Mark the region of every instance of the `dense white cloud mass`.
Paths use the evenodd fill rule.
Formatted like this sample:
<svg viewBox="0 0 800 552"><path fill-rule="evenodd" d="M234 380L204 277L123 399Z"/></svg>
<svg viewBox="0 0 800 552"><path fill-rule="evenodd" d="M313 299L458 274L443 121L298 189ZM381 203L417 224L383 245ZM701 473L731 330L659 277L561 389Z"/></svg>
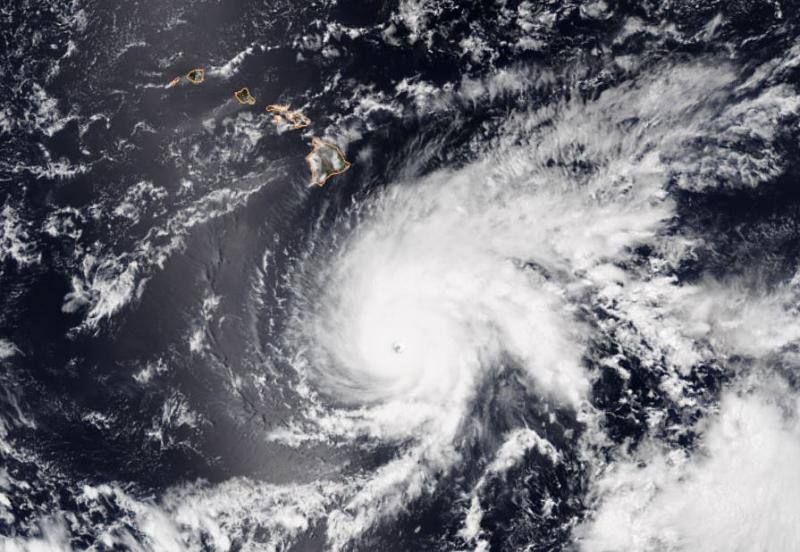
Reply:
<svg viewBox="0 0 800 552"><path fill-rule="evenodd" d="M452 501L448 542L479 552L496 551L495 501L507 500L531 525L557 518L561 539L586 552L789 552L800 544L800 399L789 383L800 360L800 274L791 267L768 285L744 262L731 271L703 266L725 239L692 220L686 197L746 195L773 185L789 166L782 134L799 119L800 97L788 82L800 65L797 46L769 62L747 64L721 47L695 56L690 36L685 51L667 55L682 31L630 17L615 37L605 37L564 65L512 64L489 70L503 46L513 54L546 52L563 15L556 3L500 2L500 25L515 31L501 42L476 31L456 43L466 61L488 67L439 86L427 76L405 76L380 89L338 72L324 90L347 90L314 131L357 151L352 172L367 183L311 191L290 181L284 162L267 162L266 122L250 112L208 112L196 130L211 142L168 152L184 176L176 193L139 177L129 190L89 208L50 211L43 226L28 224L14 203L0 203L0 260L17 270L41 270L48 253L36 232L66 241L71 257L61 308L74 325L69 350L106 331L106 323L131 309L201 226L219 222L196 247L213 249L174 269L202 271L194 310L175 300L182 341L141 364L107 363L148 400L160 385L176 385L133 430L99 407L68 414L108 440L135 432L160 452L183 441L173 434L225 431L228 413L242 457L227 465L216 443L191 449L220 480L209 482L170 475L169 483L149 494L124 481L77 480L53 467L39 495L70 483L71 508L28 516L26 530L0 540L0 549L18 552L70 549L77 534L102 546L142 551L286 551L306 537L327 551L355 550L378 532L430 498ZM401 0L376 36L391 44L430 50L440 38L436 20L451 2ZM295 55L336 59L331 37L367 35L375 30L315 22L294 39ZM208 67L208 76L232 84L274 47L248 40ZM35 497L18 471L0 469L0 521L14 521L15 512L34 511ZM46 463L14 449L11 434L33 426L8 385L5 411L0 412L0 452L29 465ZM80 243L104 208L118 225L143 225L142 234L118 244ZM420 132L397 149L365 143L383 117ZM18 334L0 336L0 362L10 364L32 355ZM613 16L605 1L577 5L571 15L591 25ZM48 102L36 125L55 132L69 122ZM659 39L640 55L619 55L627 41ZM274 219L259 227L263 213L229 216L274 201ZM726 23L716 16L700 33L710 36ZM64 379L82 370L84 358L75 356ZM139 337L126 334L120 350L139 347ZM225 280L230 265L252 270ZM238 476L255 464L260 471L251 479ZM513 494L529 485L535 498ZM380 153L392 161L369 164Z"/></svg>
<svg viewBox="0 0 800 552"><path fill-rule="evenodd" d="M610 465L594 486L599 508L580 532L582 549L588 551L690 551L701 550L711 552L750 551L792 551L800 540L800 429L797 398L778 393L768 395L763 392L736 394L731 392L722 399L718 416L710 420L697 449L690 456L681 451L644 450L632 460Z"/></svg>
<svg viewBox="0 0 800 552"><path fill-rule="evenodd" d="M394 187L352 207L351 214L332 235L313 235L315 255L300 259L293 282L299 298L290 344L302 344L293 362L311 392L303 424L273 433L273 439L293 444L363 436L405 444L405 451L356 485L352 500L330 518L328 529L332 544L342 546L380 520L397 514L415 498L435 488L436 480L460 461L455 443L478 385L504 356L519 364L532 392L580 413L587 398L591 378L580 363L591 330L576 318L575 304L593 294L615 317L602 322L602 328L643 358L644 366L654 368L666 361L670 376L662 385L679 402L685 375L693 365L722 353L755 352L792 340L794 330L784 328L772 337L754 334L748 346L733 320L756 320L783 312L774 298L752 299L734 286L708 283L681 286L658 271L691 251L692 239L661 233L675 213L674 203L664 190L670 178L686 170L678 160L692 138L726 132L743 112L754 118L757 105L771 106L772 91L761 103L747 99L739 110L722 103L738 74L726 64L692 64L663 67L603 93L594 101L570 101L512 115L490 149L476 148L476 159L457 171L443 171ZM647 242L664 254L661 263L639 271L619 269L634 247ZM680 185L701 189L715 184L711 175L694 174ZM333 398L348 407L326 411L319 397ZM480 534L474 523L469 535ZM587 169L572 169L576 161Z"/></svg>

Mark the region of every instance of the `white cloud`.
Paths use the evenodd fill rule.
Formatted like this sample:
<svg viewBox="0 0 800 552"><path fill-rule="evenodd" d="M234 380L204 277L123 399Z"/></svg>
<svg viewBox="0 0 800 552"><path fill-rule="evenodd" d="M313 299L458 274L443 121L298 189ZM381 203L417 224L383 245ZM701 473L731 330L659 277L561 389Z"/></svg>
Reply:
<svg viewBox="0 0 800 552"><path fill-rule="evenodd" d="M702 551L706 552L759 551L791 551L800 541L800 431L796 398L781 402L774 397L760 393L740 395L729 393L721 403L719 415L710 422L696 451L688 456L681 451L656 453L652 456L612 465L594 486L598 509L578 533L582 549L587 552L640 551Z"/></svg>
<svg viewBox="0 0 800 552"><path fill-rule="evenodd" d="M316 255L299 258L288 283L295 294L293 322L285 343L306 389L306 411L270 437L296 446L311 441L331 442L365 437L385 443L402 444L395 457L356 485L355 493L342 511L332 513L328 538L340 548L380 520L391 517L420 495L433 491L440 476L457 466L460 457L454 444L478 384L501 359L512 358L520 368L531 393L577 411L587 396L590 380L580 362L589 330L575 319L571 300L592 289L612 289L622 316L649 308L638 301L667 302L663 310L675 320L667 327L640 315L657 347L670 351L676 366L688 366L697 356L680 330L680 313L672 314L671 300L683 305L681 289L671 279L641 279L638 273L614 268L639 243L660 243L660 230L674 214L674 206L664 190L671 171L660 155L663 148L681 146L688 132L700 131L718 109L716 102L736 76L730 67L692 65L667 68L608 91L592 102L569 101L510 116L492 143L476 145L475 160L462 168L409 179L354 206L342 226L309 237ZM322 399L335 398L343 406L327 409Z"/></svg>

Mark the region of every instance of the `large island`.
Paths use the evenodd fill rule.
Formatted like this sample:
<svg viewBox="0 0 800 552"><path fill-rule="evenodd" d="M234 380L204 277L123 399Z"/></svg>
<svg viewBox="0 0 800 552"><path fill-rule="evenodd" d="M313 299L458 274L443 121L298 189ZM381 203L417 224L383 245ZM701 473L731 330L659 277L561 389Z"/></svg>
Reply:
<svg viewBox="0 0 800 552"><path fill-rule="evenodd" d="M331 177L341 174L348 170L351 166L341 149L334 144L324 140L314 137L312 140L312 150L306 158L306 160L311 171L311 178L310 185L322 187Z"/></svg>
<svg viewBox="0 0 800 552"><path fill-rule="evenodd" d="M311 124L311 120L299 111L292 111L289 105L283 104L272 104L266 107L266 112L273 114L273 123L280 129L301 129L307 127Z"/></svg>

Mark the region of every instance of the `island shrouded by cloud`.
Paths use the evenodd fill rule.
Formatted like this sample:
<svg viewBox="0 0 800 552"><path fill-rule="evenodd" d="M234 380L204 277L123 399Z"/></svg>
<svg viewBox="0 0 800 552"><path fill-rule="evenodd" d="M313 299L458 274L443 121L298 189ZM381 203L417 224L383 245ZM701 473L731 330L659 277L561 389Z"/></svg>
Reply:
<svg viewBox="0 0 800 552"><path fill-rule="evenodd" d="M112 2L20 0L0 9L3 86L0 112L0 550L261 551L578 551L593 552L794 551L800 541L800 221L800 18L788 1L707 2L326 0L303 6L289 2Z"/></svg>

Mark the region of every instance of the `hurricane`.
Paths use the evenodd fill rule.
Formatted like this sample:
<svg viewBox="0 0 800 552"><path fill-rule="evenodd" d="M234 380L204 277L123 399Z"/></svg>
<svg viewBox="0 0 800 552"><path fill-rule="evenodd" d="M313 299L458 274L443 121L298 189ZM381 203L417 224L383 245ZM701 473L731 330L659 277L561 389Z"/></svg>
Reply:
<svg viewBox="0 0 800 552"><path fill-rule="evenodd" d="M23 0L0 10L0 70L5 77L0 111L0 549L12 551L516 551L645 552L794 550L800 537L800 394L797 373L800 345L800 197L795 188L800 169L800 22L790 1L734 2L432 1L213 2L109 4L80 0L56 4Z"/></svg>

